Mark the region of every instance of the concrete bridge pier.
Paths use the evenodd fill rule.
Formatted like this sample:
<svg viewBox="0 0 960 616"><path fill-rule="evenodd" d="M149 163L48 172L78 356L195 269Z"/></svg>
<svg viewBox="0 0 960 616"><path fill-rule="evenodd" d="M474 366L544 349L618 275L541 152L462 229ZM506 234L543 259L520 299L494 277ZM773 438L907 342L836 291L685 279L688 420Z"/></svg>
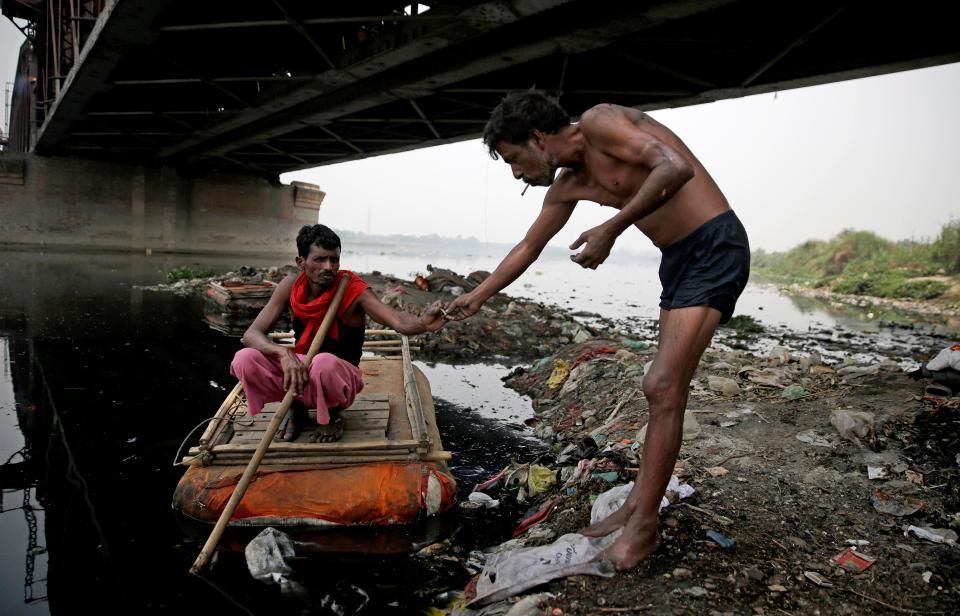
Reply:
<svg viewBox="0 0 960 616"><path fill-rule="evenodd" d="M158 167L73 158L45 157L32 154L0 153L0 248L42 247L48 249L114 251L289 255L297 232L302 225L316 223L324 193L313 185L297 182L289 186L272 183L261 177L236 175L183 176L173 167Z"/></svg>

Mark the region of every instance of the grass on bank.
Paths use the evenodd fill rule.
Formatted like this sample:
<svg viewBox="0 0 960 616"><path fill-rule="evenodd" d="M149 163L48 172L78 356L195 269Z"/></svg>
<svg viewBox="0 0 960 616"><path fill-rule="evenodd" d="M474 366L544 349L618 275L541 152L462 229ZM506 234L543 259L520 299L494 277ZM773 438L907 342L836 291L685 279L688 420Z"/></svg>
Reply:
<svg viewBox="0 0 960 616"><path fill-rule="evenodd" d="M167 278L168 282L175 282L181 280L187 280L197 278L204 278L212 276L216 273L200 266L194 267L186 265L173 268L167 274Z"/></svg>
<svg viewBox="0 0 960 616"><path fill-rule="evenodd" d="M927 277L951 276L956 279L960 273L960 221L952 221L943 227L937 238L930 242L901 241L896 243L882 238L871 232L847 230L828 241L810 240L785 253L768 253L759 249L753 255L753 269L757 272L777 279L828 288L833 292L865 296L922 299L932 299L940 296L952 286L947 282Z"/></svg>

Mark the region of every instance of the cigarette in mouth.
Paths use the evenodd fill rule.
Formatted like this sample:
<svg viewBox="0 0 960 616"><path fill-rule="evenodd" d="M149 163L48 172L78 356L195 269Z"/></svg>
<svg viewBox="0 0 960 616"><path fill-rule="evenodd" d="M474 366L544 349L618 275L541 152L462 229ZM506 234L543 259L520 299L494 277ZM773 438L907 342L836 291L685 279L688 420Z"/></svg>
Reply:
<svg viewBox="0 0 960 616"><path fill-rule="evenodd" d="M526 184L526 185L521 193L521 195L522 197L530 186L530 184Z"/></svg>

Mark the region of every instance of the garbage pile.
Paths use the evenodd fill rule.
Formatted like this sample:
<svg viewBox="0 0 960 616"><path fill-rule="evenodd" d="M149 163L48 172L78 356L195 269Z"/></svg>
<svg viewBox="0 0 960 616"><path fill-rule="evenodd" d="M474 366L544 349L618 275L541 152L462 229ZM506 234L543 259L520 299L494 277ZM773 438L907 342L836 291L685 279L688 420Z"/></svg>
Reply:
<svg viewBox="0 0 960 616"><path fill-rule="evenodd" d="M455 363L490 361L527 361L550 354L571 343L580 343L602 333L603 321L588 325L580 322L569 313L531 301L498 294L486 302L478 314L464 321L450 322L437 334L417 336L418 357L428 360ZM297 269L292 267L257 269L245 266L221 276L188 280L148 288L184 294L205 294L204 318L212 328L232 336L240 337L269 299L269 287ZM427 264L428 276L417 275L413 280L406 280L376 272L358 273L371 287L383 303L402 311L417 314L436 301L447 303L481 283L490 274L480 271L463 276L449 270ZM289 323L289 314L281 320L280 328ZM368 322L368 327L380 327L376 323Z"/></svg>
<svg viewBox="0 0 960 616"><path fill-rule="evenodd" d="M595 504L617 502L610 494L626 495L636 478L649 414L641 385L657 349L648 343L619 337L594 338L564 348L510 374L507 385L533 398L534 416L528 423L553 452L529 463L515 462L478 486L460 508L470 516L480 516L507 503L521 503L513 538L460 560L473 579L453 602L435 607L434 614L588 614L623 611L741 613L813 612L828 614L941 611L960 605L958 531L960 527L959 398L935 398L908 377L901 365L893 360L864 361L853 355L827 363L816 353L799 353L781 345L762 355L713 349L705 354L691 385L681 451L661 512L661 548L634 571L609 578L601 553L616 535L591 540L576 532L597 519Z"/></svg>

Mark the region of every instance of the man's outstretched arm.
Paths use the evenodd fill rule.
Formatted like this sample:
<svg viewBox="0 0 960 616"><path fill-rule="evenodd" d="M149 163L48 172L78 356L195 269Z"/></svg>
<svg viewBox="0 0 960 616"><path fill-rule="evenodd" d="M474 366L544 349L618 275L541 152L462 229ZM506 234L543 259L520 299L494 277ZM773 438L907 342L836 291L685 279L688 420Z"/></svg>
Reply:
<svg viewBox="0 0 960 616"><path fill-rule="evenodd" d="M472 291L457 298L446 306L447 317L453 320L461 320L469 317L478 312L483 303L514 281L536 260L549 240L556 235L569 219L575 206L575 202L554 201L551 195L553 186L548 192L540 213L521 242L512 248L490 276Z"/></svg>
<svg viewBox="0 0 960 616"><path fill-rule="evenodd" d="M437 301L427 308L419 315L414 315L396 310L381 302L371 289L366 289L358 298L356 302L370 318L376 322L391 328L402 334L411 335L438 331L445 323L441 311L441 302Z"/></svg>

